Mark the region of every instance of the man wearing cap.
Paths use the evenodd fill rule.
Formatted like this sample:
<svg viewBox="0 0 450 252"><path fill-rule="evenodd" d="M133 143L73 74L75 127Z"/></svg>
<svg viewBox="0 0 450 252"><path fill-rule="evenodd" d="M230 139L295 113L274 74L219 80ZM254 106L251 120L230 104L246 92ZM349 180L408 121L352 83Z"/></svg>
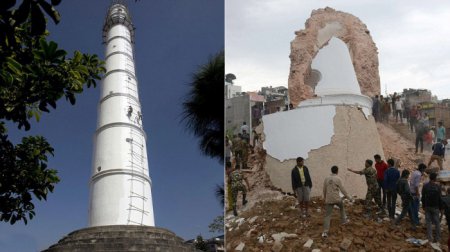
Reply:
<svg viewBox="0 0 450 252"><path fill-rule="evenodd" d="M348 168L348 171L365 176L367 185L367 191L365 201L365 207L366 211L365 216L366 217L370 218L371 214L371 208L372 200L374 199L379 208L380 212L382 212L383 208L382 206L380 194L378 192L378 185L377 180L376 178L377 174L376 170L372 167L373 163L373 161L369 159L365 161L365 168L362 170L358 171Z"/></svg>

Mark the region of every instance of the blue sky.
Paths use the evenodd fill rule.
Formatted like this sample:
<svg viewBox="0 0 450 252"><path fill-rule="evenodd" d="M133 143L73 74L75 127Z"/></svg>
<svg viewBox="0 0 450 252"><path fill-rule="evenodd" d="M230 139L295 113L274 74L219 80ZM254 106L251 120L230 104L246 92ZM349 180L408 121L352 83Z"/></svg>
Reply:
<svg viewBox="0 0 450 252"><path fill-rule="evenodd" d="M211 56L224 48L224 2L220 0L169 0L158 0L148 1L142 0L137 2L129 1L128 5L136 28L135 48L136 66L143 117L144 128L147 134L147 144L156 226L169 229L184 239L190 239L201 233L206 238L213 236L208 232L208 225L218 215L222 214L222 208L214 195L215 185L223 183L223 166L217 161L202 155L198 150L197 139L190 135L181 122L182 103L189 90L189 82L193 72ZM97 109L100 88L86 90L82 95L78 96L76 106L71 106L64 99L57 103L57 109L43 115L39 123L33 122L30 132L22 132L9 125L9 135L12 140L16 141L25 134L40 134L45 136L55 149L55 157L49 159L49 166L58 170L61 181L47 201L36 203L37 216L27 225L0 223L0 247L2 251L36 251L44 249L56 242L68 233L87 226L88 218L89 185L94 131L96 130ZM104 58L104 48L102 44L102 25L110 1L77 1L63 0L58 9L62 17L61 23L55 26L49 22L48 28L51 34L51 39L57 42L60 47L70 52L77 50L87 53L97 54Z"/></svg>

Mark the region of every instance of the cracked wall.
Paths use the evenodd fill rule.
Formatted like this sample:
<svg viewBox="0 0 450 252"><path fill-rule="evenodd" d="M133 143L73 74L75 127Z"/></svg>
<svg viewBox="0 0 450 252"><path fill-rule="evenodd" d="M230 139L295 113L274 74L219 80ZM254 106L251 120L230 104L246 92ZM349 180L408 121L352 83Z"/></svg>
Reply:
<svg viewBox="0 0 450 252"><path fill-rule="evenodd" d="M373 155L379 153L384 159L382 146L374 120L372 116L367 119L362 111L356 107L348 106L332 106L335 110L335 114L332 120L331 128L333 126L334 131L329 144L316 148L309 148L307 155L303 156L305 159L305 164L310 170L313 186L310 196L322 196L323 182L325 178L329 175L331 166L336 165L339 167L339 175L343 180L344 186L351 195L355 195L361 198L364 197L367 189L364 176L359 175L346 171L347 168L362 170L366 159L373 159ZM271 152L267 151L265 170L268 174L273 185L285 192L292 192L291 185L291 170L296 165L295 158L298 156L292 156L282 162L273 156ZM319 130L313 131L304 131L299 128L297 133L299 137L293 138L287 136L283 138L277 138L284 149L295 149L300 145L311 146L311 141L304 141L299 143L297 139L307 139L312 136L318 138L323 133ZM306 117L302 117L300 114L294 117L286 112L278 113L283 116L278 118L279 122L276 124L264 122L264 130L266 138L274 132L285 132L288 124L292 124L293 120L305 121ZM316 113L316 116L322 118L323 114ZM302 111L303 107L292 111Z"/></svg>
<svg viewBox="0 0 450 252"><path fill-rule="evenodd" d="M291 55L290 53L291 64L288 84L290 100L294 106L298 105L300 101L314 97L313 89L304 83L311 71L311 64L313 59L321 48L327 45L328 41L334 36L345 42L348 47L353 64L361 90L361 94L371 97L380 93L380 80L378 70L378 53L369 31L364 23L358 18L350 14L327 7L326 8L315 10L311 13L311 17L305 22L305 29L295 32L296 36L291 43Z"/></svg>

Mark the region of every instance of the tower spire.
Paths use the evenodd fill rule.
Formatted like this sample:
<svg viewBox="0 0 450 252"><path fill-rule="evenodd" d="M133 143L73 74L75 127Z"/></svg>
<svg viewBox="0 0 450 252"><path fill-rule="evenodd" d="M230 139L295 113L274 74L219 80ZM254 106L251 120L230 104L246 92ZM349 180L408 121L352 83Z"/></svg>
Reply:
<svg viewBox="0 0 450 252"><path fill-rule="evenodd" d="M129 12L124 0L113 0L109 8L104 22L103 29L103 42L106 43L107 35L109 30L115 25L119 24L125 26L130 32L131 43L135 44L134 43L134 32L135 28L132 22L130 13Z"/></svg>
<svg viewBox="0 0 450 252"><path fill-rule="evenodd" d="M149 174L146 144L146 135L143 129L141 107L138 94L138 83L135 74L135 68L133 48L134 40L134 28L129 11L122 1L113 1L107 12L103 28L103 39L105 46L106 73L103 78L101 86L101 94L99 103L97 128L94 138L94 149L92 173L90 188L89 226L120 225L139 225L154 226L154 220L151 187L151 180Z"/></svg>

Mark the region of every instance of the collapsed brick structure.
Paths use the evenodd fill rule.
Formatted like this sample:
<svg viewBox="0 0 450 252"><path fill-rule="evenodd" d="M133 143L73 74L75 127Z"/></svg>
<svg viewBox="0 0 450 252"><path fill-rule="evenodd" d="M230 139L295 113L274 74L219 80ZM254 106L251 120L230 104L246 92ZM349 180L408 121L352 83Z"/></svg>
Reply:
<svg viewBox="0 0 450 252"><path fill-rule="evenodd" d="M350 14L327 7L325 8L312 11L311 16L305 23L305 29L301 30L295 32L296 36L291 43L291 65L288 83L290 101L296 107L300 101L313 97L314 93L311 87L305 84L306 80L311 72L310 66L313 59L321 48L325 47L332 36L339 38L347 44L360 87L362 94L371 97L380 93L380 80L378 70L378 65L377 48L365 24L358 18Z"/></svg>
<svg viewBox="0 0 450 252"><path fill-rule="evenodd" d="M339 173L351 194L361 198L365 196L366 184L364 177L348 172L347 168L362 170L366 159L373 159L374 154L379 154L384 159L383 149L373 116L371 96L380 91L377 50L365 25L356 16L328 8L313 11L311 17L307 22L304 30L297 32L297 36L291 44L291 72L289 78L289 96L296 109L263 116L262 121L264 131L263 146L267 153L265 169L274 187L286 192L291 192L291 170L296 164L296 158L300 156L305 159L305 165L309 167L313 183L311 196L320 196L322 192L323 179L330 174L331 166L336 165L340 167ZM318 74L315 85L311 88L311 72Z"/></svg>

